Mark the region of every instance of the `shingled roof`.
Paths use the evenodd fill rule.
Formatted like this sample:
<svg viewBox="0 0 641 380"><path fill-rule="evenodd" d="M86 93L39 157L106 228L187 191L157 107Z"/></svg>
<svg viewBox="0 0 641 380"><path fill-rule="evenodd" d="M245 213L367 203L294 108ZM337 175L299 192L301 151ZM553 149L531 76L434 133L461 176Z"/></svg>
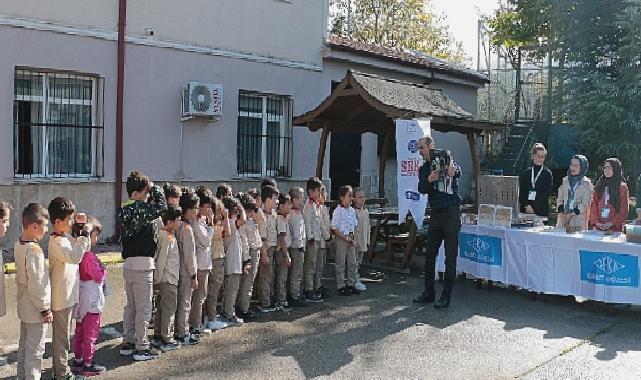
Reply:
<svg viewBox="0 0 641 380"><path fill-rule="evenodd" d="M406 51L358 41L347 37L330 34L326 39L326 45L331 49L350 52L394 62L404 65L409 66L429 69L463 79L467 79L480 84L490 83L488 76L478 71L462 67L419 52Z"/></svg>

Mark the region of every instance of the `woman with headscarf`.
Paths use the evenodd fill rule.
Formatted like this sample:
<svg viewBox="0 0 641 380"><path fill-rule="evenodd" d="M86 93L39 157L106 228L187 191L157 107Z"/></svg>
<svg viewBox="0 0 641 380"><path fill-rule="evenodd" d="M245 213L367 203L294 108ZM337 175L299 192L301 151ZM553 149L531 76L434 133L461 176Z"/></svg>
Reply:
<svg viewBox="0 0 641 380"><path fill-rule="evenodd" d="M629 193L627 185L624 181L621 161L616 158L609 158L604 163L603 170L603 174L599 179L596 184L590 208L589 223L590 228L594 230L609 231L615 231L620 232L627 218L628 213Z"/></svg>
<svg viewBox="0 0 641 380"><path fill-rule="evenodd" d="M589 164L587 158L582 155L574 155L571 160L567 175L563 180L561 186L558 191L557 204L558 209L557 224L558 227L570 227L573 231L588 230L588 214L593 191L593 186L591 180L586 176L589 168Z"/></svg>

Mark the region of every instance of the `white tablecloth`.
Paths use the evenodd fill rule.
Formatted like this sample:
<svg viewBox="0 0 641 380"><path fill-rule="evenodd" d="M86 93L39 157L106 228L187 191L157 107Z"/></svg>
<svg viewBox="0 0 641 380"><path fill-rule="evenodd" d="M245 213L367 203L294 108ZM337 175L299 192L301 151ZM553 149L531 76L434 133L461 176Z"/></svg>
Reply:
<svg viewBox="0 0 641 380"><path fill-rule="evenodd" d="M588 299L614 303L641 304L641 289L639 285L639 257L641 257L641 245L627 242L617 237L604 237L588 233L569 235L562 231L545 232L535 231L531 229L508 229L471 225L463 225L459 242L459 254L457 258L457 270L470 274L476 277L518 286L529 290L551 294L580 296ZM437 262L437 271L444 271L444 251L442 246Z"/></svg>

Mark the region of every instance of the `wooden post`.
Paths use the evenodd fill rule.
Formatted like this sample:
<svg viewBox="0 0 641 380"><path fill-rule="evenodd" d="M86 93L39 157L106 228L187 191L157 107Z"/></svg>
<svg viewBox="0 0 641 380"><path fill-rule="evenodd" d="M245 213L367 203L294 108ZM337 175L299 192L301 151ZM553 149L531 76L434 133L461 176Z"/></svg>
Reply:
<svg viewBox="0 0 641 380"><path fill-rule="evenodd" d="M329 127L329 123L326 123L323 127L319 148L318 155L316 170L316 176L322 180L322 174L326 148L326 143L330 132Z"/></svg>
<svg viewBox="0 0 641 380"><path fill-rule="evenodd" d="M478 180L480 167L479 162L479 158L476 141L475 134L472 132L467 134L467 136L470 148L471 158L472 156L473 171L474 191L475 189L474 196L475 204L478 205Z"/></svg>
<svg viewBox="0 0 641 380"><path fill-rule="evenodd" d="M392 134L392 129L388 129L385 134L381 155L379 165L379 198L385 198L385 185L384 187L385 179L385 171L388 151L391 140Z"/></svg>

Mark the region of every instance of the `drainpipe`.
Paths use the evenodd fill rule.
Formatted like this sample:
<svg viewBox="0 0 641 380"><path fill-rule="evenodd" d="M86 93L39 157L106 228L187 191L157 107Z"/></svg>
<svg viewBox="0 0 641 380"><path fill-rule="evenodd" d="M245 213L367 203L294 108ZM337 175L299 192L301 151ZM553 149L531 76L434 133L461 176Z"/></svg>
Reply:
<svg viewBox="0 0 641 380"><path fill-rule="evenodd" d="M116 139L115 172L115 206L116 210L120 207L122 196L123 158L123 111L124 89L125 59L125 38L126 20L127 0L119 0L118 38L117 43L117 77L116 122ZM116 221L114 234L111 238L111 242L115 242L119 241L120 233L120 225Z"/></svg>

